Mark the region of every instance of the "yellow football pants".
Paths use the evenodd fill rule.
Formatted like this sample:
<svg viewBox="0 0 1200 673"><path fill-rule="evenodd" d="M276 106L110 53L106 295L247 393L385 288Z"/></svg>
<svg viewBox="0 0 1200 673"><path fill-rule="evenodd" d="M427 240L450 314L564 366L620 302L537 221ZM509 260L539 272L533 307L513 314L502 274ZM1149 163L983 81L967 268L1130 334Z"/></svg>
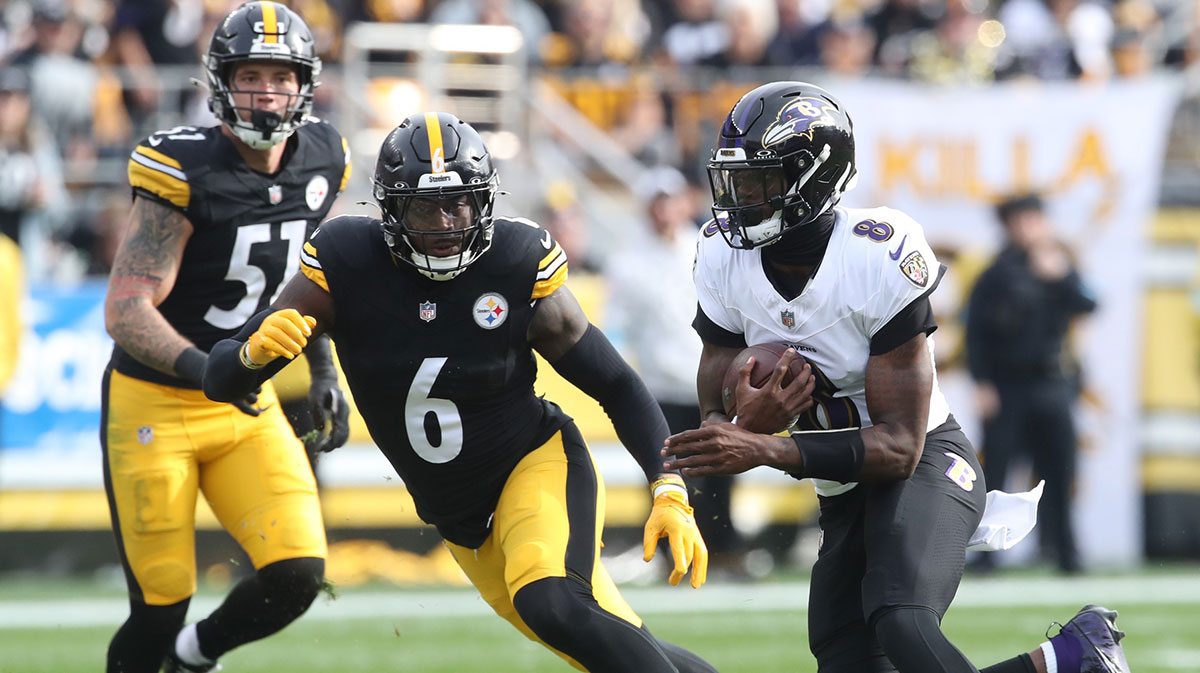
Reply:
<svg viewBox="0 0 1200 673"><path fill-rule="evenodd" d="M567 559L574 557L567 545L571 530L591 530L593 535L589 559L577 559L579 567L587 567L594 596L601 608L640 628L642 621L624 599L600 561L601 537L604 519L605 495L603 481L583 440L564 442L564 432L559 431L546 443L522 459L510 475L502 491L495 513L492 533L478 551L446 542L457 562L494 611L512 624L528 638L547 647L578 669L584 670L576 661L542 642L521 619L513 604L513 597L523 587L539 579L568 576ZM571 490L568 494L568 478L571 470L591 469L595 479L570 479ZM569 464L568 456L575 456L575 464Z"/></svg>
<svg viewBox="0 0 1200 673"><path fill-rule="evenodd" d="M170 605L191 596L196 591L195 512L197 493L202 492L220 523L246 551L256 569L292 557L326 557L326 542L315 480L303 448L284 416L270 381L264 385L257 404L266 411L254 418L229 404L211 402L200 391L155 384L110 371L105 379L103 440L105 485L122 562L131 581L130 594L151 605Z"/></svg>

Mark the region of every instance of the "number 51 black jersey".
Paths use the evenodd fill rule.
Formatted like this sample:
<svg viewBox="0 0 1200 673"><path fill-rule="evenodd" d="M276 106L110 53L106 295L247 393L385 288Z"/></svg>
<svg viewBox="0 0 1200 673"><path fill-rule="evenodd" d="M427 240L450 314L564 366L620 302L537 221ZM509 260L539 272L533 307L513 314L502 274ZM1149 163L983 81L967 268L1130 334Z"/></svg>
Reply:
<svg viewBox="0 0 1200 673"><path fill-rule="evenodd" d="M383 237L379 219L345 216L325 221L304 247L301 272L332 295L335 316L330 332L356 404L374 440L407 485L422 519L437 526L445 539L475 549L487 538L489 520L509 473L522 457L545 442L570 420L556 405L534 395L536 360L526 335L540 299L560 288L567 276L567 256L549 232L526 221L496 217L492 247L452 281L435 281L393 257Z"/></svg>
<svg viewBox="0 0 1200 673"><path fill-rule="evenodd" d="M156 133L139 143L131 154L127 170L134 197L153 200L183 213L194 229L186 245L173 289L158 308L168 322L205 353L218 341L236 333L248 319L270 304L288 279L298 270L300 250L305 240L328 213L350 175L349 150L345 139L328 123L313 118L288 138L281 169L272 176L250 169L221 127L178 127ZM192 388L196 386L138 363L118 346L114 348L113 365L121 373L153 382Z"/></svg>

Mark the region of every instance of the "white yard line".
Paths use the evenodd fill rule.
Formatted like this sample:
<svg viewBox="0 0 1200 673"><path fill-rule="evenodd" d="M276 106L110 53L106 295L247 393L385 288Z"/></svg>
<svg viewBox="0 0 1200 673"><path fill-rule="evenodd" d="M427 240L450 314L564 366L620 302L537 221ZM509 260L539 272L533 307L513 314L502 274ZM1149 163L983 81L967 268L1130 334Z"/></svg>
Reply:
<svg viewBox="0 0 1200 673"><path fill-rule="evenodd" d="M1118 608L1123 604L1154 605L1177 604L1200 604L1200 577L1172 576L1123 576L1082 578L968 578L960 588L954 607L1054 606L1099 603ZM806 610L808 592L806 582L789 583L713 584L696 591L686 587L622 588L623 594L640 614L718 611ZM334 620L363 618L402 619L425 617L464 617L490 614L490 609L473 590L387 589L371 592L349 592L332 601L320 597L303 619L308 620ZM93 599L0 600L0 628L118 625L127 615L127 601L122 598ZM203 615L216 607L219 597L196 598L190 613ZM1195 653L1189 652L1183 656L1189 660Z"/></svg>

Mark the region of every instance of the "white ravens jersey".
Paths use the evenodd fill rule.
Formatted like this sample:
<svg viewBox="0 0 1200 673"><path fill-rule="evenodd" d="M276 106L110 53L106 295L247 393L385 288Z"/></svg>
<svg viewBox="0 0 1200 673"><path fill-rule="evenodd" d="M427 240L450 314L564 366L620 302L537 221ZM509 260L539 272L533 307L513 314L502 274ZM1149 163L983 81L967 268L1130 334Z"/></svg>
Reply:
<svg viewBox="0 0 1200 673"><path fill-rule="evenodd" d="M802 293L790 301L781 296L762 269L761 248L743 250L730 248L712 221L699 233L694 277L699 305L705 315L720 328L743 336L747 344L787 342L812 363L817 380L812 411L796 426L795 431L837 430L873 426L866 403L865 378L871 338L901 311L934 288L942 271L918 222L893 208L854 209L834 208L835 222L823 261ZM935 366L927 432L946 422L950 410L938 386ZM853 485L814 479L820 493L832 496L850 489ZM933 358L933 339L927 345Z"/></svg>

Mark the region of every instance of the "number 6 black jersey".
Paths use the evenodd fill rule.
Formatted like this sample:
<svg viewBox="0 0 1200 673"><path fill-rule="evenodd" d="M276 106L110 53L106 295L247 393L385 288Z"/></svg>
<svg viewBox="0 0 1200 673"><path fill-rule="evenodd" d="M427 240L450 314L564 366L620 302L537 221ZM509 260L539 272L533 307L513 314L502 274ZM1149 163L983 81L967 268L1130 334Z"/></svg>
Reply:
<svg viewBox="0 0 1200 673"><path fill-rule="evenodd" d="M526 335L539 299L553 293L567 278L567 256L547 231L527 222L496 217L492 248L452 281L434 281L394 258L384 240L380 220L345 215L323 223L304 247L301 271L332 295L335 319L330 331L355 401L374 440L408 486L422 519L437 526L445 539L475 549L486 539L490 518L507 477L517 462L570 420L557 406L534 395L536 361Z"/></svg>
<svg viewBox="0 0 1200 673"><path fill-rule="evenodd" d="M344 188L350 172L348 144L330 124L315 119L299 128L287 141L282 167L274 176L251 170L219 127L178 127L151 135L133 150L128 166L129 181L135 197L151 199L180 211L193 226L173 289L158 309L172 326L204 352L218 341L236 333L248 319L269 305L284 284L298 270L300 249L308 236L327 215L337 194ZM113 366L121 373L149 381L190 388L196 386L140 364L117 345L113 354Z"/></svg>

